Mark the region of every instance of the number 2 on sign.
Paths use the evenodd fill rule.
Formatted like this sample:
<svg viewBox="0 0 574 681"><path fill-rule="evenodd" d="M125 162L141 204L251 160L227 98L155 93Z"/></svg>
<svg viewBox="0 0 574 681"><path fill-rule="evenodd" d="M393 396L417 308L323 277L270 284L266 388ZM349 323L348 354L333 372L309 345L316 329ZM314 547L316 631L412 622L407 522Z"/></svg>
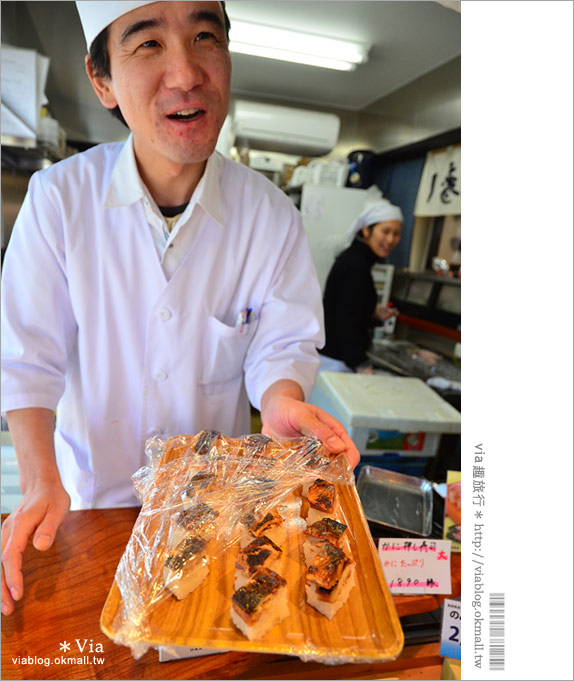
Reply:
<svg viewBox="0 0 574 681"><path fill-rule="evenodd" d="M461 643L459 635L460 631L456 626L451 625L449 629L454 630L454 634L453 632L449 637L448 640L459 644Z"/></svg>

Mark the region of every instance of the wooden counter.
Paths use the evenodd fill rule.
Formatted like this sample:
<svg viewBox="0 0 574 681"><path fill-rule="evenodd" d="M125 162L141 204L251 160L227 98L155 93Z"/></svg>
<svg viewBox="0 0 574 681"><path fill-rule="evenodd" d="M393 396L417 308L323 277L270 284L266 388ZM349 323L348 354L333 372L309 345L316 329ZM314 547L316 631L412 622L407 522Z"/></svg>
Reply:
<svg viewBox="0 0 574 681"><path fill-rule="evenodd" d="M114 577L116 567L128 540L139 508L71 511L49 552L39 552L29 545L24 556L25 594L10 617L2 617L2 679L356 679L413 678L439 679L442 662L438 643L407 646L398 660L384 664L327 666L313 662L305 663L293 657L232 652L191 659L159 663L157 650L150 650L139 660L134 660L129 649L115 644L101 632L99 624L100 614ZM399 616L431 611L440 605L442 597L430 596L394 597ZM453 595L460 594L460 556L453 555ZM63 643L70 643L69 651L60 650ZM73 664L61 663L61 658L74 660Z"/></svg>

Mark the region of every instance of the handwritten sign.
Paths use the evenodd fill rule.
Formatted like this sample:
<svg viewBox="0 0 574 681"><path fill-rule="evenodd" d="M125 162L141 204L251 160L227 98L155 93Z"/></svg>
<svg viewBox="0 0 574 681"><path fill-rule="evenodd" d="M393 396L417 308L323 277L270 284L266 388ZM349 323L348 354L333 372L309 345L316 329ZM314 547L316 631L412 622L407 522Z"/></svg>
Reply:
<svg viewBox="0 0 574 681"><path fill-rule="evenodd" d="M427 154L424 167L419 186L414 211L414 216L426 217L452 215L460 215L461 211L461 149L460 144L443 149L432 151Z"/></svg>
<svg viewBox="0 0 574 681"><path fill-rule="evenodd" d="M461 605L460 601L445 599L443 603L443 615L441 633L441 640L440 655L446 657L457 659L461 660Z"/></svg>
<svg viewBox="0 0 574 681"><path fill-rule="evenodd" d="M379 539L378 549L380 561L391 593L412 595L429 593L436 594L451 594L450 560L451 542L443 540L405 539Z"/></svg>

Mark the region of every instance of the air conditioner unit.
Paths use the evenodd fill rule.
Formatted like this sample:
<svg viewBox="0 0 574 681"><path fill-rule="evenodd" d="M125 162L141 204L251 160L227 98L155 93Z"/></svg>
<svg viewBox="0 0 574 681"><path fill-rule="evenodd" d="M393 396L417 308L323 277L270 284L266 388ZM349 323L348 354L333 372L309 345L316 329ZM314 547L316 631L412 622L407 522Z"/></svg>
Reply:
<svg viewBox="0 0 574 681"><path fill-rule="evenodd" d="M333 114L242 100L236 100L233 112L233 125L236 145L247 145L251 148L266 151L276 151L295 155L314 156L321 156L330 152L338 141L340 122L339 117Z"/></svg>

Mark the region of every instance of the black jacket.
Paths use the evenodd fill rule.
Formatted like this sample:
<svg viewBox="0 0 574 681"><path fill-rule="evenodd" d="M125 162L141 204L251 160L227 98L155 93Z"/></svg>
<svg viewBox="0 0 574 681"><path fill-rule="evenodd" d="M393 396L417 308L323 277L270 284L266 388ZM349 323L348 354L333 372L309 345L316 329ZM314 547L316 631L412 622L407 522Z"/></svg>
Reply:
<svg viewBox="0 0 574 681"><path fill-rule="evenodd" d="M373 252L368 245L356 238L349 247L338 256L333 265L327 279L323 301L325 318L326 344L320 353L342 361L351 369L368 362L366 351L371 341L372 330L377 324L374 314L377 303L377 295L371 273L371 269L374 264L382 261Z"/></svg>

